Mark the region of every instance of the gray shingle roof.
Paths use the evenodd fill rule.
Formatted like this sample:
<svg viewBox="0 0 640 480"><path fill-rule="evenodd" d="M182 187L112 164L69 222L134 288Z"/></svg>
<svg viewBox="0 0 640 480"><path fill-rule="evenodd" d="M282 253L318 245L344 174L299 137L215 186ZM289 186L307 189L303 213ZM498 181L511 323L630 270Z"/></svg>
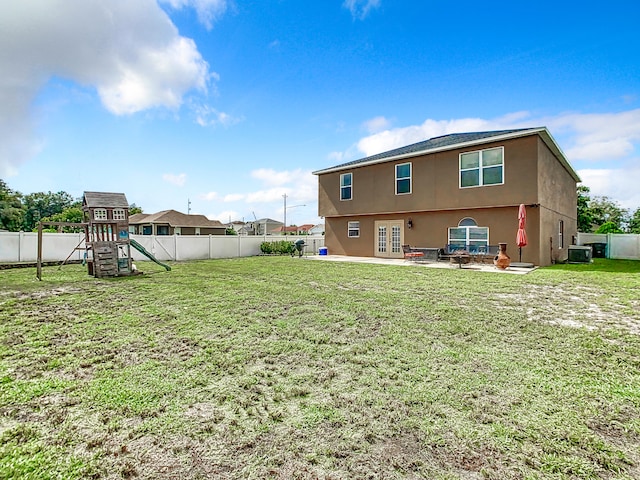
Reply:
<svg viewBox="0 0 640 480"><path fill-rule="evenodd" d="M124 193L100 192L89 192L85 191L83 195L83 207L92 208L98 207L99 208L128 208L129 206L128 202Z"/></svg>
<svg viewBox="0 0 640 480"><path fill-rule="evenodd" d="M157 223L168 224L173 227L195 227L218 228L226 228L217 220L209 220L205 215L190 214L186 214L173 210L166 210L151 214L135 214L129 218L129 223L135 225L153 223Z"/></svg>
<svg viewBox="0 0 640 480"><path fill-rule="evenodd" d="M365 163L374 163L389 158L413 154L417 154L426 153L433 150L438 150L483 140L488 140L494 137L529 131L533 129L513 129L507 130L450 134L433 138L363 158L348 162L332 167L325 170L336 170ZM324 171L322 170L314 173L316 174Z"/></svg>

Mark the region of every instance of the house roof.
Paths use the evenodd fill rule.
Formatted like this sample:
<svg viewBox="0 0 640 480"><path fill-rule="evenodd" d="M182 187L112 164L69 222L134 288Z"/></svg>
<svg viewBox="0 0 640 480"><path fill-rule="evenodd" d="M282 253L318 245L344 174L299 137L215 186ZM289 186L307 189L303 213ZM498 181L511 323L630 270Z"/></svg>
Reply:
<svg viewBox="0 0 640 480"><path fill-rule="evenodd" d="M451 134L433 138L402 147L324 169L311 172L316 175L330 173L357 167L409 158L425 154L479 145L491 142L512 139L537 134L557 157L570 174L579 183L580 178L570 164L562 151L545 126L535 128Z"/></svg>
<svg viewBox="0 0 640 480"><path fill-rule="evenodd" d="M255 220L254 223L265 224L265 223L269 223L282 224L282 222L268 218L260 218L262 219Z"/></svg>
<svg viewBox="0 0 640 480"><path fill-rule="evenodd" d="M299 227L295 226L289 226L285 227L281 225L281 226L278 227L270 231L275 232L291 232L296 233L299 231Z"/></svg>
<svg viewBox="0 0 640 480"><path fill-rule="evenodd" d="M172 227L196 227L219 228L226 228L223 224L216 220L209 220L205 215L192 215L184 214L175 210L166 210L151 214L139 213L129 217L129 224L168 224Z"/></svg>
<svg viewBox="0 0 640 480"><path fill-rule="evenodd" d="M90 208L128 208L129 204L124 193L98 192L89 192L85 191L83 195L83 207Z"/></svg>

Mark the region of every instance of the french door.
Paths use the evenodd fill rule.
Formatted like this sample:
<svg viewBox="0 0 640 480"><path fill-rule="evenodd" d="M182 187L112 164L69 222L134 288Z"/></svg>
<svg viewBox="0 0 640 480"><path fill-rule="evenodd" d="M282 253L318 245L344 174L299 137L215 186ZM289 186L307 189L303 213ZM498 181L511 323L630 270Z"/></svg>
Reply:
<svg viewBox="0 0 640 480"><path fill-rule="evenodd" d="M375 243L374 248L375 256L379 257L394 258L403 258L402 244L403 240L403 220L392 220L390 221L375 221Z"/></svg>

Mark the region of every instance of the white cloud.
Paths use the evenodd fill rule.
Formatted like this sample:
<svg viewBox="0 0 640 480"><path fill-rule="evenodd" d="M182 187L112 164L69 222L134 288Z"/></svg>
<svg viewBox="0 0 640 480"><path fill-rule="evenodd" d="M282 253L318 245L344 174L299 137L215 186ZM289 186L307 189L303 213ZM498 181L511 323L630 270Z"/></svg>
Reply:
<svg viewBox="0 0 640 480"><path fill-rule="evenodd" d="M383 116L378 116L363 122L363 128L370 134L378 133L383 130L388 129L391 124L390 120L387 119Z"/></svg>
<svg viewBox="0 0 640 480"><path fill-rule="evenodd" d="M269 186L279 186L298 181L308 175L310 173L300 169L289 171L276 171L272 169L258 169L251 172L251 176L256 179L263 181L263 183Z"/></svg>
<svg viewBox="0 0 640 480"><path fill-rule="evenodd" d="M217 220L225 224L231 221L237 220L240 218L238 212L231 210L227 210L216 213L206 214L207 218L211 220Z"/></svg>
<svg viewBox="0 0 640 480"><path fill-rule="evenodd" d="M386 130L363 138L357 143L357 149L366 156L372 155L432 138L452 133L468 132L509 128L507 125L513 121L513 114L493 120L477 118L469 118L446 120L439 120L427 119L420 125L411 126Z"/></svg>
<svg viewBox="0 0 640 480"><path fill-rule="evenodd" d="M367 17L371 10L380 6L381 0L345 0L342 7L348 9L351 13L352 17L355 19L363 20Z"/></svg>
<svg viewBox="0 0 640 480"><path fill-rule="evenodd" d="M22 0L18 2L0 2L0 9L0 114L0 175L8 175L37 151L40 143L33 139L34 120L30 107L38 92L51 77L57 76L96 90L102 103L107 110L116 115L130 114L154 107L179 108L186 93L191 90L206 92L212 79L207 62L202 58L193 40L181 36L167 15L154 0Z"/></svg>
<svg viewBox="0 0 640 480"><path fill-rule="evenodd" d="M364 137L356 143L357 150L366 156L372 155L428 139L452 133L547 126L553 135L558 138L562 136L565 141L565 151L570 161L589 160L613 160L626 157L634 151L636 143L640 142L640 109L616 113L594 114L583 114L575 113L536 118L528 112L516 112L492 119L470 118L443 120L426 119L422 124L386 130ZM345 152L345 157L353 157L353 154Z"/></svg>
<svg viewBox="0 0 640 480"><path fill-rule="evenodd" d="M244 199L246 195L244 194L228 194L224 196L223 201L227 203L240 201Z"/></svg>
<svg viewBox="0 0 640 480"><path fill-rule="evenodd" d="M206 105L193 105L193 109L196 115L196 123L203 127L210 126L221 125L226 127L234 125L242 121L242 118L237 118Z"/></svg>
<svg viewBox="0 0 640 480"><path fill-rule="evenodd" d="M198 195L198 197L203 200L210 201L217 200L219 197L217 193L217 192L212 191L210 192Z"/></svg>
<svg viewBox="0 0 640 480"><path fill-rule="evenodd" d="M199 21L210 31L213 27L213 23L217 20L224 14L228 7L228 2L225 0L160 0L164 3L168 4L175 9L181 9L186 7L195 9Z"/></svg>
<svg viewBox="0 0 640 480"><path fill-rule="evenodd" d="M627 168L609 169L582 169L577 171L582 180L582 184L589 187L591 196L606 196L620 203L623 208L627 208L633 211L640 207L640 189L638 189L638 180L640 177L640 159L634 159Z"/></svg>
<svg viewBox="0 0 640 480"><path fill-rule="evenodd" d="M182 187L186 183L187 175L184 173L182 173L177 175L171 174L163 174L162 178L165 182L170 183L174 185Z"/></svg>
<svg viewBox="0 0 640 480"><path fill-rule="evenodd" d="M636 143L640 142L640 109L632 110L614 113L586 114L565 114L547 119L547 125L552 132L556 131L567 134L570 140L570 146L565 151L571 160L591 160L595 161L620 159L632 153Z"/></svg>

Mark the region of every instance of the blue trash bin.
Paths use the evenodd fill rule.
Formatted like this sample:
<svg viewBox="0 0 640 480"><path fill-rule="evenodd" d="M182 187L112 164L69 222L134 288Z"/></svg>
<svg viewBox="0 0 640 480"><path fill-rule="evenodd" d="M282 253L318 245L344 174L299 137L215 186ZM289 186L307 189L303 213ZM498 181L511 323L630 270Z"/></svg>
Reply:
<svg viewBox="0 0 640 480"><path fill-rule="evenodd" d="M319 250L319 255L323 255L324 256L328 255L328 248L326 247L320 247Z"/></svg>

